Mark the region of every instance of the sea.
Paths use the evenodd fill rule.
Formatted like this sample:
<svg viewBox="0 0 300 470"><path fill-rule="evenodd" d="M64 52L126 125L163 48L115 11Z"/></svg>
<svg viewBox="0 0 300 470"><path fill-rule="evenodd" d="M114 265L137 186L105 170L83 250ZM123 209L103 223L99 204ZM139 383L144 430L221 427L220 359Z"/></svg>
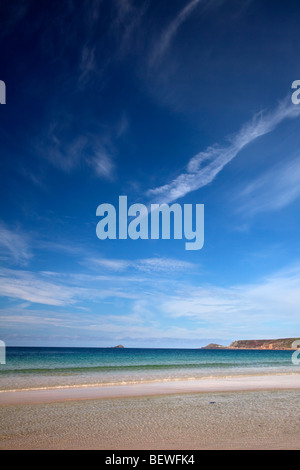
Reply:
<svg viewBox="0 0 300 470"><path fill-rule="evenodd" d="M209 378L277 374L300 374L300 365L293 363L292 358L293 351L283 350L256 350L202 349L110 348L35 347L7 347L6 354L6 364L0 364L0 391L33 390L59 388L99 386L184 380L196 380Z"/></svg>

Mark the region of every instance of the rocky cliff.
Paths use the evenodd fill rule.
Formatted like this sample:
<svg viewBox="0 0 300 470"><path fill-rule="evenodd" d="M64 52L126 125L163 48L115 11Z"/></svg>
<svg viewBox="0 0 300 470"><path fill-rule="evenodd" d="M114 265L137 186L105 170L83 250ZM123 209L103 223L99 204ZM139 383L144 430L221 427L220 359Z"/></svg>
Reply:
<svg viewBox="0 0 300 470"><path fill-rule="evenodd" d="M299 340L300 342L300 338L284 338L282 339L277 339L255 340L243 340L235 341L230 344L229 348L234 349L278 349L282 350L287 349L297 349L297 347L293 348L292 345L294 341Z"/></svg>
<svg viewBox="0 0 300 470"><path fill-rule="evenodd" d="M228 347L222 346L217 344L211 343L202 349L266 349L273 350L271 349L282 350L286 350L295 349L300 347L300 338L283 338L281 339L275 339L253 340L240 340L232 342ZM292 344L297 340L299 341L299 345L297 348L297 345L293 347Z"/></svg>

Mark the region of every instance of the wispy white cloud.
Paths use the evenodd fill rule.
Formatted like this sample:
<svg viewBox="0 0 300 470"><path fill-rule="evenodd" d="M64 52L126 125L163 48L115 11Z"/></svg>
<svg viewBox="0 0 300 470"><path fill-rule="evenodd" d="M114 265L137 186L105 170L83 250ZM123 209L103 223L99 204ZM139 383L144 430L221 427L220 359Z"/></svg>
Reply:
<svg viewBox="0 0 300 470"><path fill-rule="evenodd" d="M193 263L176 259L170 258L148 258L144 259L140 259L137 263L133 264L136 269L147 272L157 271L158 272L183 271L187 271L193 269L195 269L195 265Z"/></svg>
<svg viewBox="0 0 300 470"><path fill-rule="evenodd" d="M52 306L57 306L61 307L74 306L78 307L88 301L97 301L109 298L120 299L136 299L136 294L128 289L117 286L103 286L103 282L94 277L92 286L90 277L85 284L74 277L70 275L62 275L58 273L46 272L37 272L21 270L5 269L0 270L0 295L11 299L15 299Z"/></svg>
<svg viewBox="0 0 300 470"><path fill-rule="evenodd" d="M109 135L98 136L99 131L89 132L82 131L82 133L71 138L70 135L74 122L71 116L65 115L65 119L52 122L43 138L38 140L35 145L34 150L39 156L45 158L55 167L67 173L80 169L83 164L93 169L95 176L107 179L111 179L114 177L115 167L113 160Z"/></svg>
<svg viewBox="0 0 300 470"><path fill-rule="evenodd" d="M87 260L87 263L94 266L102 267L108 270L115 271L122 271L126 269L130 266L130 262L127 260L118 259L98 258L91 258Z"/></svg>
<svg viewBox="0 0 300 470"><path fill-rule="evenodd" d="M165 290L167 284L170 288L170 279L165 279L165 275L171 271L173 273L190 272L195 269L195 264L171 258L149 258L134 260L128 260L101 258L88 258L82 263L90 269L94 267L95 273L91 272L63 273L48 271L38 271L4 268L0 270L0 296L15 300L19 300L35 304L41 304L58 307L65 307L72 306L76 308L86 308L87 303L100 303L106 299L115 302L119 299L135 301L143 299L153 295L153 288L156 292ZM160 279L160 286L152 279L155 273ZM174 285L178 281L172 280Z"/></svg>
<svg viewBox="0 0 300 470"><path fill-rule="evenodd" d="M0 258L5 260L9 260L22 265L26 265L32 256L32 252L30 247L30 243L28 235L17 229L13 230L6 225L2 222L0 222Z"/></svg>
<svg viewBox="0 0 300 470"><path fill-rule="evenodd" d="M103 0L86 1L83 7L83 18L80 19L85 22L85 39L81 47L78 48L78 52L79 60L78 58L79 68L78 85L80 89L84 88L89 82L92 77L97 76L99 79L99 72L100 72L96 57L97 53L97 42L95 38L99 24L99 19ZM74 37L74 43L76 40Z"/></svg>
<svg viewBox="0 0 300 470"><path fill-rule="evenodd" d="M94 72L96 71L97 67L95 57L95 46L89 47L86 45L82 47L80 63L79 65L80 73L78 81L80 86L84 86L88 80L89 76Z"/></svg>
<svg viewBox="0 0 300 470"><path fill-rule="evenodd" d="M198 5L200 3L204 0L191 0L179 13L168 26L163 32L161 37L156 46L152 55L151 62L153 64L160 60L170 46L170 45L178 30L182 23L187 20L192 13Z"/></svg>
<svg viewBox="0 0 300 470"><path fill-rule="evenodd" d="M101 177L102 177L109 180L113 178L115 169L115 165L112 159L112 158L106 150L102 149L103 150L96 150L95 153L88 161L90 165L94 170L96 176Z"/></svg>
<svg viewBox="0 0 300 470"><path fill-rule="evenodd" d="M134 4L131 0L111 0L109 7L111 10L109 15L105 14L112 18L106 23L107 28L103 27L103 23L99 22L103 0L96 0L98 1L88 2L88 8L83 13L83 18L86 24L85 33L85 39L81 47L78 48L78 86L81 90L90 84L97 83L98 87L100 82L104 83L107 79L105 76L110 66L117 63L121 60L134 49L138 49L140 42L139 28L142 19L147 10L149 3L147 0L138 4ZM103 7L102 13L109 6L106 3ZM108 47L109 44L114 47Z"/></svg>
<svg viewBox="0 0 300 470"><path fill-rule="evenodd" d="M137 289L134 282L129 282L122 288L103 287L103 281L96 283L97 276L84 277L68 276L66 280L56 273L31 273L23 271L2 270L1 275L3 280L0 284L1 294L27 302L2 309L0 313L4 327L11 328L18 326L18 331L22 332L30 327L31 333L37 328L52 328L51 332L63 335L62 328L72 330L79 329L81 340L89 331L98 340L101 333L106 341L120 339L133 341L136 345L140 340L159 341L172 340L179 341L194 340L200 343L203 338L222 338L226 340L293 336L295 331L300 328L299 312L300 298L300 265L295 265L252 283L223 287L212 285L195 285L184 283L166 282L162 287L158 281L149 277L141 290ZM84 315L79 314L80 310L76 310L81 300L85 305L88 300L98 302L97 307L86 311ZM44 310L31 308L32 303L39 303L48 306ZM128 302L125 310L124 301Z"/></svg>
<svg viewBox="0 0 300 470"><path fill-rule="evenodd" d="M150 64L153 65L159 64L171 46L182 24L188 20L199 5L202 7L202 12L204 12L211 8L215 8L220 6L225 0L190 0L179 12L167 26L163 31L159 37L152 52L150 59ZM243 3L243 7L239 6L237 10L237 15L241 14L244 9L245 11L247 4L252 1L250 0Z"/></svg>
<svg viewBox="0 0 300 470"><path fill-rule="evenodd" d="M129 54L133 50L137 51L140 49L142 40L141 30L142 21L148 9L150 3L148 0L144 0L139 2L135 2L131 0L114 0L112 3L114 12L114 16L110 28L111 33L117 41L118 47L112 59L117 60L123 59L128 52Z"/></svg>
<svg viewBox="0 0 300 470"><path fill-rule="evenodd" d="M108 270L117 271L123 271L130 268L138 271L142 271L148 273L161 272L178 271L195 269L195 265L193 263L176 259L164 257L152 257L154 258L149 258L133 260L123 259L114 259L100 258L90 259L89 262L90 263L97 266L102 266Z"/></svg>
<svg viewBox="0 0 300 470"><path fill-rule="evenodd" d="M133 345L138 345L140 341L149 341L152 345L160 342L164 344L170 340L174 339L177 343L187 338L193 338L198 340L201 335L199 329L191 331L185 328L181 328L173 326L162 328L157 323L152 321L147 317L135 313L127 315L112 315L104 316L100 314L96 315L86 315L81 317L77 315L55 312L44 310L27 310L22 315L18 314L16 310L10 309L7 316L7 314L0 315L2 330L2 336L10 343L15 344L15 342L24 341L30 344L40 340L43 345L50 340L52 344L58 345L67 340L67 344L73 343L86 344L93 341L97 346L100 344L106 346L122 342L127 345L129 340ZM18 328L18 333L10 333L16 328ZM37 327L39 332L34 334Z"/></svg>
<svg viewBox="0 0 300 470"><path fill-rule="evenodd" d="M274 211L282 208L288 205L300 197L300 187L299 183L300 177L300 156L293 159L275 166L267 172L247 185L244 189L239 192L238 199L240 202L239 210L246 216L251 216L259 212Z"/></svg>
<svg viewBox="0 0 300 470"><path fill-rule="evenodd" d="M276 109L270 112L266 113L261 112L255 115L253 119L244 125L239 132L229 139L229 144L226 146L214 145L199 153L189 160L186 170L170 182L162 186L148 190L147 195L152 198L160 202L170 203L187 194L211 183L227 164L236 157L241 150L256 139L272 131L284 120L297 118L300 114L300 107L292 104L289 97L279 103Z"/></svg>
<svg viewBox="0 0 300 470"><path fill-rule="evenodd" d="M295 266L271 275L252 284L237 285L226 288L221 288L213 285L191 289L184 295L175 293L161 303L161 310L174 318L190 318L197 324L202 325L208 334L228 338L235 334L240 335L240 339L266 335L278 335L285 336L283 332L279 333L279 329L292 333L300 327L299 313L300 297L300 266Z"/></svg>
<svg viewBox="0 0 300 470"><path fill-rule="evenodd" d="M35 273L27 271L4 269L0 272L1 283L0 284L0 295L14 299L19 299L28 301L32 303L37 303L55 306L69 305L74 304L76 295L73 289L54 281L52 282L46 279L39 273Z"/></svg>

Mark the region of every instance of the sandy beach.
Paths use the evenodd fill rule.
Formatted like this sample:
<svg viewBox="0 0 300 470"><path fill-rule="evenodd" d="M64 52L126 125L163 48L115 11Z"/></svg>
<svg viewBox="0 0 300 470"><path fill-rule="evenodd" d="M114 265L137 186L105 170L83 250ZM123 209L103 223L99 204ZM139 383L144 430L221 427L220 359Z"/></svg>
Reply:
<svg viewBox="0 0 300 470"><path fill-rule="evenodd" d="M300 389L300 375L292 374L283 374L281 375L271 375L211 378L207 378L198 380L184 380L162 381L121 385L122 384L95 386L75 386L57 387L42 389L3 391L0 392L0 405L10 405L25 404L44 403L77 400L132 397L171 394L217 392L231 392L263 390L277 390Z"/></svg>
<svg viewBox="0 0 300 470"><path fill-rule="evenodd" d="M287 374L263 376L217 378L192 381L178 381L112 386L59 388L47 390L39 390L4 392L0 393L1 413L2 417L0 449L104 449L108 450L147 449L195 449L300 449L300 393L300 375Z"/></svg>

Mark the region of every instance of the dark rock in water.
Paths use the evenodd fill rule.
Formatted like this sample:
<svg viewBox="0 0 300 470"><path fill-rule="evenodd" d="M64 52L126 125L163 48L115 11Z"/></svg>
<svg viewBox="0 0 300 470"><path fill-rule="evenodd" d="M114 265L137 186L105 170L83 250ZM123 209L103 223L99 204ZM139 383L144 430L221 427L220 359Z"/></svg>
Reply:
<svg viewBox="0 0 300 470"><path fill-rule="evenodd" d="M124 348L124 346L122 345L118 345L113 347L111 348Z"/></svg>

